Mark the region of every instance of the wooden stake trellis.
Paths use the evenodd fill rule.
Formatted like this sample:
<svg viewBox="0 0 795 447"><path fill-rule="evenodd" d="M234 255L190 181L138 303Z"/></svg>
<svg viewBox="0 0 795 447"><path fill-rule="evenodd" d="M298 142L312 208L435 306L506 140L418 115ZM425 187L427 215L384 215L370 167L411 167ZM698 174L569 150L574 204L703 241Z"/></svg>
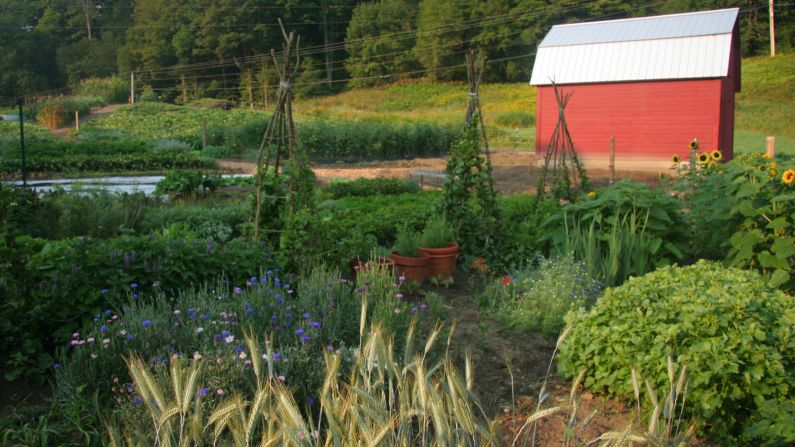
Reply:
<svg viewBox="0 0 795 447"><path fill-rule="evenodd" d="M553 80L552 84L558 107L558 120L547 148L543 165L537 184L537 201L539 205L547 192L548 178L551 170L551 190L556 198L574 201L579 193L589 191L590 185L584 166L575 149L565 118L565 110L573 92L561 93Z"/></svg>
<svg viewBox="0 0 795 447"><path fill-rule="evenodd" d="M467 72L469 83L469 100L466 113L466 122L471 124L472 119L477 117L482 141L482 146L488 174L488 183L489 193L494 197L494 184L492 176L492 166L485 125L484 126L483 115L479 98L479 89L482 79L485 63L485 58L480 51L476 59L474 51L470 49L466 54L467 64Z"/></svg>
<svg viewBox="0 0 795 447"><path fill-rule="evenodd" d="M307 182L303 174L309 170L307 155L298 149L295 125L292 114L292 81L299 67L300 59L298 50L300 39L292 32L287 34L280 19L279 23L284 39L283 55L281 64L277 59L275 51L271 48L271 55L274 66L280 80L274 111L262 138L257 157L257 171L254 220L254 235L259 238L262 215L262 200L264 196L264 180L272 172L273 177L278 178L281 159L285 155L291 164L288 188L286 197L291 213L301 207L308 206L309 198L305 191ZM265 162L263 167L263 157L265 153ZM294 64L290 63L295 56Z"/></svg>

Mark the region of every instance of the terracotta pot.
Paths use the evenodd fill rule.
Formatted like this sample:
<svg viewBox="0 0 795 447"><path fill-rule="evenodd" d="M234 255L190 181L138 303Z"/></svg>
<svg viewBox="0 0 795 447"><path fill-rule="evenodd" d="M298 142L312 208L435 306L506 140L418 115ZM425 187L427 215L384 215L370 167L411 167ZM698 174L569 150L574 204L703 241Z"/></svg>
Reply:
<svg viewBox="0 0 795 447"><path fill-rule="evenodd" d="M349 262L349 266L351 270L351 278L356 281L357 272L362 269L366 269L371 267L374 265L384 266L393 273L395 273L395 262L391 259L387 257L378 256L375 260L366 261L356 258L352 258Z"/></svg>
<svg viewBox="0 0 795 447"><path fill-rule="evenodd" d="M452 276L456 265L456 261L459 250L459 245L453 241L447 247L439 248L421 248L420 251L426 253L431 257L426 272L426 276L432 278L439 276L446 279Z"/></svg>
<svg viewBox="0 0 795 447"><path fill-rule="evenodd" d="M408 280L414 280L421 284L423 283L426 273L427 266L430 260L430 256L425 253L420 252L420 257L408 257L399 255L393 251L390 255L390 259L394 260L395 268L395 276L403 276Z"/></svg>

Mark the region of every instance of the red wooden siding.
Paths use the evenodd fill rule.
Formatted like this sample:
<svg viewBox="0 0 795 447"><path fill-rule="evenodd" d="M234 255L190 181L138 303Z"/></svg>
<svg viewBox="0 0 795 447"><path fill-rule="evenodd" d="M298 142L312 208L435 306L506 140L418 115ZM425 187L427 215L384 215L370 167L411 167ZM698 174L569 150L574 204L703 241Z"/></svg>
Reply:
<svg viewBox="0 0 795 447"><path fill-rule="evenodd" d="M732 77L719 79L640 82L621 83L564 85L558 87L561 91L573 93L566 110L566 119L576 150L585 158L606 158L609 153L609 138L614 135L616 142L616 157L627 159L670 159L671 155L678 154L684 158L688 151L688 144L692 138L697 138L704 150L720 149L730 156L733 142L734 91L735 83ZM557 107L552 86L539 86L537 92L536 150L539 155L545 152L557 121Z"/></svg>

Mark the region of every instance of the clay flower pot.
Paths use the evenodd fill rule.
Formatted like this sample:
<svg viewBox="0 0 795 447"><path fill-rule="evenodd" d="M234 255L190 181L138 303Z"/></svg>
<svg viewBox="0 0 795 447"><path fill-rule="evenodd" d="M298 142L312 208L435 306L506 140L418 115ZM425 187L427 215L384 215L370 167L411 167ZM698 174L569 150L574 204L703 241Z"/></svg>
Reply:
<svg viewBox="0 0 795 447"><path fill-rule="evenodd" d="M395 267L395 276L404 276L406 280L413 280L421 284L423 283L426 273L426 269L431 259L429 255L421 252L419 257L408 257L399 255L393 251L390 255L390 259L394 261Z"/></svg>
<svg viewBox="0 0 795 447"><path fill-rule="evenodd" d="M459 245L453 241L447 247L439 248L421 248L420 251L429 255L430 259L426 272L426 276L432 278L440 276L444 279L450 278L453 274L455 268L457 256L459 252Z"/></svg>

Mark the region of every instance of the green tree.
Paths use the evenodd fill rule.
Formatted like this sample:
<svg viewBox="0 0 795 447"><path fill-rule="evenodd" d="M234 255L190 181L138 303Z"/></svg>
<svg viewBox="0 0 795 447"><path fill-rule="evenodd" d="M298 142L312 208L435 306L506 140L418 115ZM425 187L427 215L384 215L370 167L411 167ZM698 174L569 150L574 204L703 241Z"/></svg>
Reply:
<svg viewBox="0 0 795 447"><path fill-rule="evenodd" d="M420 4L418 22L418 37L414 50L414 54L427 72L428 77L439 80L450 79L462 79L466 73L463 67L453 70L446 68L455 65L461 65L464 58L463 51L467 46L466 42L468 33L466 23L470 11L468 2L464 0L423 0Z"/></svg>
<svg viewBox="0 0 795 447"><path fill-rule="evenodd" d="M378 1L360 4L354 9L345 40L348 57L344 66L352 77L378 77L370 79L353 81L351 85L372 85L396 80L398 77L386 77L390 74L412 71L419 69L419 64L411 51L415 43L414 35L417 12L416 6L404 0L378 0Z"/></svg>

